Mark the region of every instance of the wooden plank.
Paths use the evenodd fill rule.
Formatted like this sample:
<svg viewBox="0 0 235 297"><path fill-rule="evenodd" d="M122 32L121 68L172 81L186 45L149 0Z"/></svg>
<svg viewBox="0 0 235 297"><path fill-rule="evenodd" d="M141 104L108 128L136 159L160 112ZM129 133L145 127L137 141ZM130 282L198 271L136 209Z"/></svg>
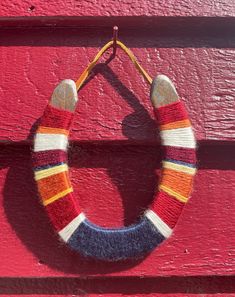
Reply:
<svg viewBox="0 0 235 297"><path fill-rule="evenodd" d="M114 16L127 16L132 15L141 16L145 15L150 16L158 15L165 16L224 16L235 16L234 2L232 0L220 1L199 0L196 3L191 0L186 2L182 0L176 2L173 0L168 0L163 3L159 0L149 0L141 3L136 0L131 2L125 1L118 3L114 0L108 2L104 1L99 1L91 2L83 0L79 1L70 1L69 4L61 0L53 0L48 3L44 3L39 0L34 0L33 3L26 1L17 1L13 2L9 0L3 1L0 6L0 13L2 17L23 16L52 16L56 15L61 17L64 16L105 16L109 17Z"/></svg>
<svg viewBox="0 0 235 297"><path fill-rule="evenodd" d="M85 259L70 251L59 242L50 226L43 209L39 204L30 163L30 149L26 146L2 146L0 150L0 200L0 227L2 233L0 251L1 257L0 275L5 277L32 276L98 276L102 275L111 276L170 276L175 275L182 276L205 275L233 275L235 271L235 235L234 231L235 223L235 217L231 215L235 210L235 204L232 199L235 180L233 171L235 167L233 158L234 146L223 146L223 155L220 148L215 146L201 147L197 155L200 161L200 169L196 179L193 196L182 215L174 234L168 241L143 260L129 261L118 263L106 263ZM139 213L144 209L151 200L158 178L159 156L157 147L135 146L77 146L75 143L70 152L71 179L75 190L75 194L79 199L82 208L92 221L103 226L117 226L134 222Z"/></svg>
<svg viewBox="0 0 235 297"><path fill-rule="evenodd" d="M76 79L97 52L97 48L107 41L104 36L97 44L97 36L95 31L90 35L86 36L86 30L58 29L34 29L33 31L24 29L4 30L0 32L2 46L0 50L1 75L0 97L5 99L1 102L0 127L0 141L25 141L31 133L32 127L41 115L57 83L64 78ZM123 33L123 39L133 50L141 64L148 71L151 76L162 73L171 78L177 87L178 92L187 105L198 140L234 140L234 112L235 102L233 96L233 90L235 86L234 65L234 38L230 35L211 37L186 37L178 36L162 38L152 33L129 36L128 31ZM80 100L76 115L71 139L78 141L119 141L123 140L133 143L156 143L156 126L153 120L152 108L148 97L149 89L123 52L118 51L118 57L107 66L100 65L96 70L100 73L82 89L79 95Z"/></svg>

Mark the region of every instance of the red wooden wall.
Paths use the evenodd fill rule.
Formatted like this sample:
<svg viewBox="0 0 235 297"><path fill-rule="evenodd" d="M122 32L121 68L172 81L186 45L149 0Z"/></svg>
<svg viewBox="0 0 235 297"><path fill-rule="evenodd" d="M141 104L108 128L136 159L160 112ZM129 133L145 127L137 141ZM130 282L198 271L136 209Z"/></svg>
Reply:
<svg viewBox="0 0 235 297"><path fill-rule="evenodd" d="M0 294L7 296L27 295L48 296L54 295L63 296L173 296L235 296L235 178L234 174L235 102L234 98L235 74L235 5L233 0L163 1L156 0L136 1L90 1L86 0L56 1L5 1L0 4L0 179L0 227L1 233L0 256ZM30 162L30 153L35 122L41 115L56 84L64 78L76 79L101 46L111 38L112 28L115 24L119 26L119 38L132 49L140 62L152 77L163 72L173 80L181 97L187 106L197 135L199 168L192 197L181 217L173 236L157 250L143 260L108 263L85 259L67 250L57 239L39 202L36 192ZM134 222L140 211L149 204L158 180L160 162L159 157L159 145L149 97L149 88L122 51L118 50L117 57L108 66L100 65L97 69L97 75L79 93L79 102L72 137L70 157L72 180L76 195L80 197L82 207L90 219L103 226L118 226Z"/></svg>

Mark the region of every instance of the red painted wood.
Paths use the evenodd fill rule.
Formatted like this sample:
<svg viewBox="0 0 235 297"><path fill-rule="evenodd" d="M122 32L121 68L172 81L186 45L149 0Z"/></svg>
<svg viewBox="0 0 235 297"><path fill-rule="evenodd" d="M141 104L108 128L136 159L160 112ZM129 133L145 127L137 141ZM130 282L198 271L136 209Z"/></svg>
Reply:
<svg viewBox="0 0 235 297"><path fill-rule="evenodd" d="M68 78L77 79L80 74L97 52L97 46L101 46L108 39L104 38L97 45L97 36L95 32L91 35L80 30L60 29L8 30L1 30L1 70L0 79L1 83L0 94L2 98L0 120L0 139L6 141L23 141L27 138L34 123L41 115L48 101L55 86L61 79ZM235 137L233 128L235 120L234 114L235 102L233 96L234 80L232 79L234 70L234 51L228 48L234 46L234 39L217 37L208 41L207 37L182 40L182 35L175 38L169 36L165 39L151 35L130 36L123 34L124 41L131 46L139 61L144 66L151 76L161 73L168 75L176 84L179 93L187 105L198 140L231 140ZM142 79L124 53L118 50L118 57L107 67L97 68L101 73L84 87L79 94L80 100L71 137L77 141L113 141L126 140L130 142L147 143L156 143L156 127L153 119L152 110L149 98L149 87ZM214 48L218 46L227 48Z"/></svg>
<svg viewBox="0 0 235 297"><path fill-rule="evenodd" d="M193 196L182 215L174 234L167 242L142 261L128 261L121 263L103 263L85 259L76 254L69 251L59 243L50 226L43 209L39 204L30 164L30 153L27 147L20 147L2 146L1 151L1 169L0 174L1 188L0 228L2 232L0 254L5 256L1 259L0 275L9 276L62 276L77 275L84 276L88 275L139 276L169 276L176 275L180 276L203 275L233 275L235 271L235 235L234 231L235 217L231 215L235 210L235 204L233 199L235 181L234 172L235 164L231 162L234 146L225 147L221 155L221 147L202 147L199 151L200 169L197 176ZM133 222L151 200L157 182L156 169L159 163L157 147L137 146L103 146L99 147L89 146L80 147L76 145L72 149L70 161L71 171L71 177L75 192L81 203L82 208L91 220L103 226L117 226Z"/></svg>
<svg viewBox="0 0 235 297"><path fill-rule="evenodd" d="M234 103L234 45L235 9L233 0L221 1L155 1L84 1L7 1L0 2L0 67L0 142L9 145L0 144L0 225L1 235L0 256L0 294L14 297L19 294L43 296L149 296L235 296L235 247L234 158ZM199 143L198 155L199 163L199 172L196 178L194 193L180 220L173 236L157 250L143 260L114 263L105 263L85 259L69 251L58 241L38 200L30 164L30 144L35 122L42 113L56 84L64 78L76 79L101 46L112 37L111 27L117 24L120 29L119 37L131 48L144 68L153 76L160 73L168 75L174 82L189 111ZM106 67L101 65L97 68L98 75L83 88L79 94L80 100L71 137L70 159L72 182L83 209L91 220L103 226L118 226L132 223L150 201L158 180L159 166L159 148L153 116L148 96L149 88L122 52L118 49L117 58Z"/></svg>
<svg viewBox="0 0 235 297"><path fill-rule="evenodd" d="M114 0L108 2L104 1L85 1L87 0L65 2L61 0L53 0L47 3L44 3L39 0L29 1L14 1L6 0L0 4L0 13L2 17L23 16L83 16L105 16L109 17L116 16L156 16L211 16L235 16L234 9L234 3L232 0L220 1L215 2L207 0L202 1L202 0L195 2L191 0L186 2L182 0L176 2L173 0L168 0L163 3L159 0L151 0L140 2L136 0L130 2L128 1L124 1L120 4Z"/></svg>

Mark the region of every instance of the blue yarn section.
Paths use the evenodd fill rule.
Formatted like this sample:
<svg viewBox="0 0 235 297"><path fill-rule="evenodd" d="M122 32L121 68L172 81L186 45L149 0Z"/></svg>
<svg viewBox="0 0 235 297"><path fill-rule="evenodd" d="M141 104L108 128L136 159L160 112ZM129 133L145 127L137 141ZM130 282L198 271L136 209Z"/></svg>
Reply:
<svg viewBox="0 0 235 297"><path fill-rule="evenodd" d="M61 162L59 163L55 163L49 164L42 166L41 166L34 168L34 171L39 171L45 169L49 169L49 168L65 164L66 164L68 163Z"/></svg>
<svg viewBox="0 0 235 297"><path fill-rule="evenodd" d="M182 165L194 168L195 168L197 167L193 164L188 163L181 161L170 159L166 158L168 159L165 159L165 161L168 161L173 163Z"/></svg>
<svg viewBox="0 0 235 297"><path fill-rule="evenodd" d="M90 222L86 219L80 224L68 241L68 245L74 250L79 252L84 255L103 260L114 261L130 258L138 258L149 252L162 242L165 239L163 235L159 233L155 226L144 216L137 224L117 229L112 228L110 229L100 227Z"/></svg>

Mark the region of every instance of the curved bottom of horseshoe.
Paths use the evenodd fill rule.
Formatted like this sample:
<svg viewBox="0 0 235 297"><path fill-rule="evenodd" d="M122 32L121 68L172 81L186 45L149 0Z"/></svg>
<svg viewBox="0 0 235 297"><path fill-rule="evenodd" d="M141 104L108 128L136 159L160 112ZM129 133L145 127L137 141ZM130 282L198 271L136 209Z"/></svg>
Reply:
<svg viewBox="0 0 235 297"><path fill-rule="evenodd" d="M86 219L82 222L67 242L71 249L79 252L84 255L103 260L114 261L123 260L129 258L139 258L152 250L162 242L165 238L144 215L137 224L119 229L99 227Z"/></svg>

